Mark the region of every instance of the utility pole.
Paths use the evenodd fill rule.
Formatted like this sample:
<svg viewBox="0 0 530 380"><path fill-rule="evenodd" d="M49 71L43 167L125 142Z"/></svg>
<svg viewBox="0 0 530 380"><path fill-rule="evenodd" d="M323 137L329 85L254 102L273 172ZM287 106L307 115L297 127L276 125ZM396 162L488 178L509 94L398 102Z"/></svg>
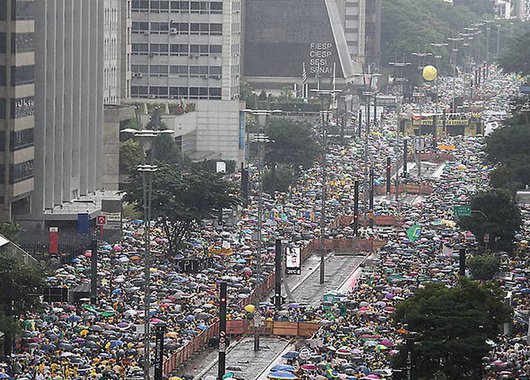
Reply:
<svg viewBox="0 0 530 380"><path fill-rule="evenodd" d="M218 355L218 380L222 380L225 373L226 359L226 329L227 307L227 282L220 282L219 286L220 288L219 316L219 332Z"/></svg>
<svg viewBox="0 0 530 380"><path fill-rule="evenodd" d="M369 180L369 209L370 207L369 216L370 220L369 221L369 225L372 230L374 226L374 170L373 166L370 167Z"/></svg>
<svg viewBox="0 0 530 380"><path fill-rule="evenodd" d="M354 182L354 207L353 224L354 236L356 237L358 236L359 218L359 180L356 179Z"/></svg>
<svg viewBox="0 0 530 380"><path fill-rule="evenodd" d="M90 298L93 305L97 305L97 295L98 283L97 278L98 249L98 242L96 238L91 241L91 287Z"/></svg>

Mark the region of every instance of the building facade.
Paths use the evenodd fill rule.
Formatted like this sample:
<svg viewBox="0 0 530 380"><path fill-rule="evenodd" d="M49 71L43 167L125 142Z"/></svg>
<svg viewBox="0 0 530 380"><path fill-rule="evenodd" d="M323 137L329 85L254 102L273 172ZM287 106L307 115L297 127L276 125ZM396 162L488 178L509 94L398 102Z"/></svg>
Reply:
<svg viewBox="0 0 530 380"><path fill-rule="evenodd" d="M101 189L102 175L103 117L104 83L104 0L39 0L34 2L33 13L35 21L35 97L35 162L34 166L35 188L32 200L32 217L46 219L46 215L83 197L89 197ZM109 91L109 97L117 96Z"/></svg>
<svg viewBox="0 0 530 380"><path fill-rule="evenodd" d="M375 67L379 66L381 1L379 0L246 0L244 8L244 22L245 28L243 49L244 55L244 76L255 88L274 91L287 87L292 88L301 83L303 78L312 87L335 85L342 87L354 82L355 75L363 72L368 65Z"/></svg>
<svg viewBox="0 0 530 380"><path fill-rule="evenodd" d="M132 71L131 98L149 98L230 100L239 98L240 69L241 2L237 0L181 0L177 1L157 0L132 0Z"/></svg>
<svg viewBox="0 0 530 380"><path fill-rule="evenodd" d="M11 221L14 215L28 212L30 205L30 196L34 188L35 157L34 134L35 88L34 83L35 77L34 30L35 26L31 12L32 0L0 0L0 157L0 221Z"/></svg>

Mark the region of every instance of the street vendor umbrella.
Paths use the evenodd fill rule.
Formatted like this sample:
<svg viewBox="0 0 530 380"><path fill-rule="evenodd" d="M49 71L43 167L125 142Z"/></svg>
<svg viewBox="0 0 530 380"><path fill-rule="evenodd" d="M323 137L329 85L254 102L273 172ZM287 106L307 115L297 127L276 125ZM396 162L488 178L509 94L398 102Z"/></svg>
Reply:
<svg viewBox="0 0 530 380"><path fill-rule="evenodd" d="M298 376L290 372L279 371L277 372L272 372L267 375L268 378L271 379L285 379L289 380L298 379Z"/></svg>

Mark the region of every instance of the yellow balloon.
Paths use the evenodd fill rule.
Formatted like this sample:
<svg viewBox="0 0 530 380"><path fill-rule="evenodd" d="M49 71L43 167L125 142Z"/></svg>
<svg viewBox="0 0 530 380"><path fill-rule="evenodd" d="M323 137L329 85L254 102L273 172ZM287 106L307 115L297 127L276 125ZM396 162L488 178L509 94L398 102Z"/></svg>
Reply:
<svg viewBox="0 0 530 380"><path fill-rule="evenodd" d="M255 310L255 306L251 304L244 306L244 310L248 312L249 313L253 313Z"/></svg>
<svg viewBox="0 0 530 380"><path fill-rule="evenodd" d="M437 77L437 68L431 65L428 65L423 68L422 76L423 75L424 80L428 81L432 81L436 79Z"/></svg>

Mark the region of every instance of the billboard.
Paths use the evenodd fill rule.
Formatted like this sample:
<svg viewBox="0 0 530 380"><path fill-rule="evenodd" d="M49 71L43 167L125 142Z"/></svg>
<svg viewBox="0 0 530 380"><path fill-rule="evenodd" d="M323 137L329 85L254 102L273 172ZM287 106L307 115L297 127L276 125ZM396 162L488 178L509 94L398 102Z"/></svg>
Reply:
<svg viewBox="0 0 530 380"><path fill-rule="evenodd" d="M285 270L286 274L292 274L301 275L301 247L286 247L286 263Z"/></svg>

